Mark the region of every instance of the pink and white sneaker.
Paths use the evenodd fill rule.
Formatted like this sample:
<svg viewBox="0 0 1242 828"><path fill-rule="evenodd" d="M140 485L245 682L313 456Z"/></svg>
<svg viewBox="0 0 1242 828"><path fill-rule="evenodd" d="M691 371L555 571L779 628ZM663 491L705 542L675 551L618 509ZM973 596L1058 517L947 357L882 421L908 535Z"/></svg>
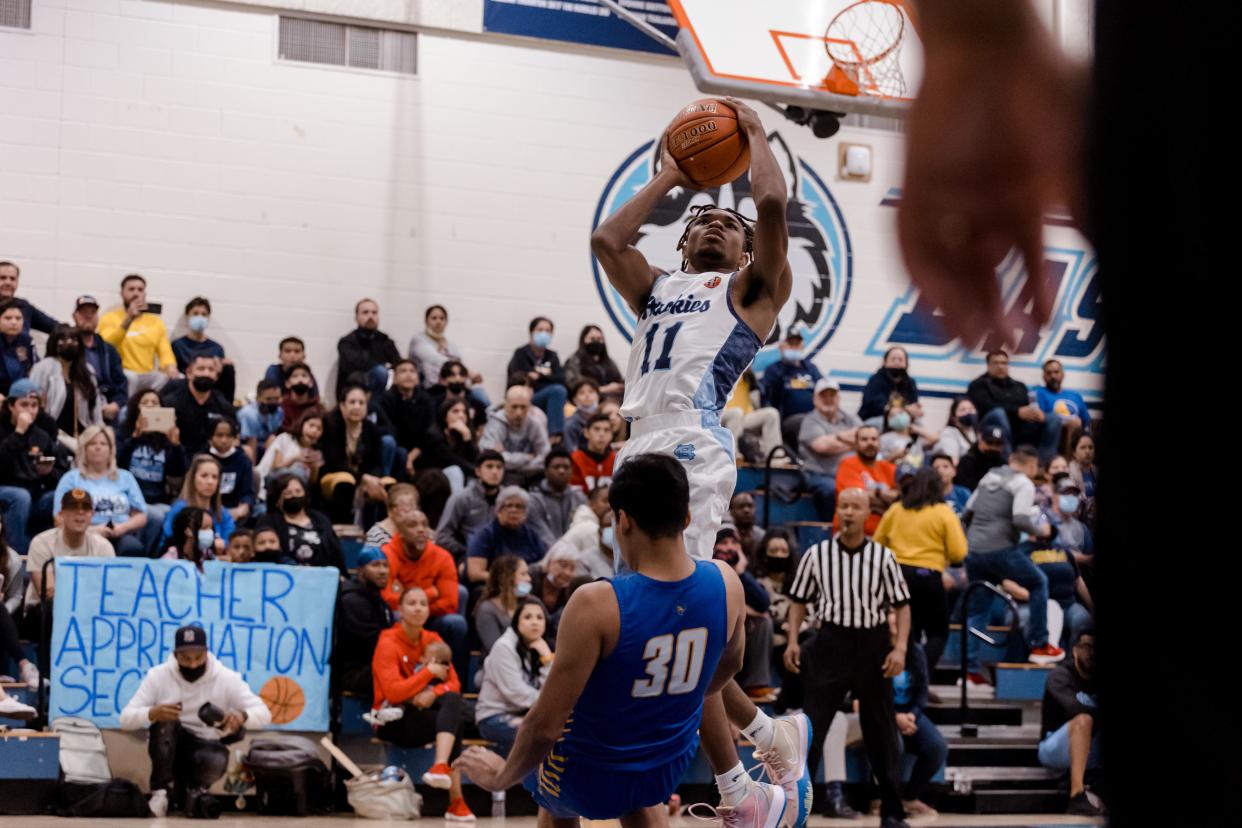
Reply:
<svg viewBox="0 0 1242 828"><path fill-rule="evenodd" d="M735 807L721 806L716 809L716 814L721 820L723 828L794 828L794 817L797 808L790 807L782 786L763 783L757 783L751 786L745 798Z"/></svg>

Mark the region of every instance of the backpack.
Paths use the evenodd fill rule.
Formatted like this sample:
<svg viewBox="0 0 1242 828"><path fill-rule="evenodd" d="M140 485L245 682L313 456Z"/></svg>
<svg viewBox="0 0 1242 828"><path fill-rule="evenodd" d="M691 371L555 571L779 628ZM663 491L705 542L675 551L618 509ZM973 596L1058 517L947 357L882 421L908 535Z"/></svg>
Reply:
<svg viewBox="0 0 1242 828"><path fill-rule="evenodd" d="M330 775L327 767L320 757L316 745L306 738L297 736L273 736L254 739L244 761L244 766L254 779L260 812L265 814L300 816L324 812L329 809L331 792Z"/></svg>
<svg viewBox="0 0 1242 828"><path fill-rule="evenodd" d="M52 808L58 815L69 817L150 817L147 798L135 784L128 780L112 778L102 734L97 726L87 720L74 717L62 717L51 722L50 729L60 735L59 759L61 774L52 796Z"/></svg>

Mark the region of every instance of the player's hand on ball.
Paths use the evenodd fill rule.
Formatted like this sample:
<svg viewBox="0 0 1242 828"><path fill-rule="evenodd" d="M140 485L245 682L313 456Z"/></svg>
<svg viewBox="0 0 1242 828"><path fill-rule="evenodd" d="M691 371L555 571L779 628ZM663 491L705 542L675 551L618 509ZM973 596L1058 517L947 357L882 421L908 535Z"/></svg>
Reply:
<svg viewBox="0 0 1242 828"><path fill-rule="evenodd" d="M725 101L736 111L738 123L739 127L744 131L756 130L763 131L763 126L757 112L752 108L738 99L731 97L725 97Z"/></svg>
<svg viewBox="0 0 1242 828"><path fill-rule="evenodd" d="M493 751L477 746L471 746L452 764L453 769L467 776L470 780L483 789L493 792L502 791L503 787L499 785L499 776L504 767L505 760Z"/></svg>
<svg viewBox="0 0 1242 828"><path fill-rule="evenodd" d="M660 162L659 169L660 173L671 177L672 185L681 187L695 192L701 188L690 178L685 174L679 166L669 150L668 134L670 130L666 129L659 140L660 150Z"/></svg>

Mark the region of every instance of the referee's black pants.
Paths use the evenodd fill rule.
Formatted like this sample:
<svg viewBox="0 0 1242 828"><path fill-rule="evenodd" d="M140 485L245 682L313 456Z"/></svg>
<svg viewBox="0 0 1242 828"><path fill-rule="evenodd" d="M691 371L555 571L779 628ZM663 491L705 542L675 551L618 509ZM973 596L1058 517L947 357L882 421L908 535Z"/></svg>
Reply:
<svg viewBox="0 0 1242 828"><path fill-rule="evenodd" d="M834 716L849 692L859 703L859 713L866 751L880 789L882 817L905 818L900 791L900 744L896 727L891 680L883 676L883 663L891 648L887 624L868 629L857 629L824 624L807 646L801 671L805 688L805 708L813 728L813 739L809 761L813 775L822 756L825 737Z"/></svg>

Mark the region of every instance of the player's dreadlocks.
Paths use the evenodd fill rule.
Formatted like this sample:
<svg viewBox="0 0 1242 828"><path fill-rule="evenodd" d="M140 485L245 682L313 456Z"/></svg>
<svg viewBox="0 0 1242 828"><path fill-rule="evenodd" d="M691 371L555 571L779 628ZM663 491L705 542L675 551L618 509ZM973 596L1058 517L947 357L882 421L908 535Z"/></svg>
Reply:
<svg viewBox="0 0 1242 828"><path fill-rule="evenodd" d="M737 211L729 208L725 208L709 203L690 207L690 216L687 220L685 229L676 246L677 251L682 251L686 244L690 230L703 216L707 211L720 210L730 214L739 220L744 230L744 253L752 256L755 231L753 221ZM688 261L683 254L682 267L683 272L687 267Z"/></svg>

